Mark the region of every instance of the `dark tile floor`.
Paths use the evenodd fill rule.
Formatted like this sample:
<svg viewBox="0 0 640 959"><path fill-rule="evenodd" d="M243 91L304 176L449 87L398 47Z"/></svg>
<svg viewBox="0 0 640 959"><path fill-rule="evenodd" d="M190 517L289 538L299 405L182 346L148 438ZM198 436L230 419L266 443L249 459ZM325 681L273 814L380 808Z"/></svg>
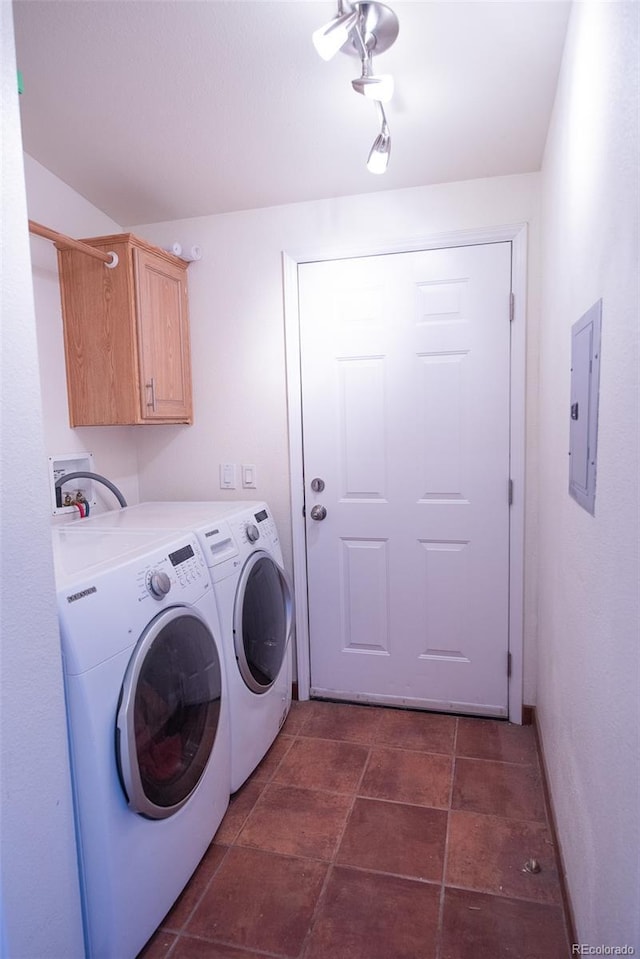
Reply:
<svg viewBox="0 0 640 959"><path fill-rule="evenodd" d="M146 959L496 959L567 959L569 948L533 728L512 726L503 722L364 706L316 702L294 703L283 730L259 768L235 796L213 842L190 883L140 957ZM531 858L541 864L539 873L524 868Z"/></svg>

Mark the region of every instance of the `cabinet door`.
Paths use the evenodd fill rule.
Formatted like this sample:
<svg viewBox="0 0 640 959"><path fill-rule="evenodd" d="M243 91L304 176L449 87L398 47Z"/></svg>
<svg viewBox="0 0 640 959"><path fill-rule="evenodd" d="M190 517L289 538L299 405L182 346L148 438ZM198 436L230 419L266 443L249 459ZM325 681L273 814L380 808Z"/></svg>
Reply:
<svg viewBox="0 0 640 959"><path fill-rule="evenodd" d="M140 422L138 351L135 317L134 278L129 244L115 240L101 250L117 252L119 263L117 269L107 269L101 262L73 249L58 250L58 261L61 293L70 426L74 427L135 424Z"/></svg>
<svg viewBox="0 0 640 959"><path fill-rule="evenodd" d="M141 416L143 421L192 422L189 332L186 278L184 270L142 249L134 248L137 307L141 402Z"/></svg>

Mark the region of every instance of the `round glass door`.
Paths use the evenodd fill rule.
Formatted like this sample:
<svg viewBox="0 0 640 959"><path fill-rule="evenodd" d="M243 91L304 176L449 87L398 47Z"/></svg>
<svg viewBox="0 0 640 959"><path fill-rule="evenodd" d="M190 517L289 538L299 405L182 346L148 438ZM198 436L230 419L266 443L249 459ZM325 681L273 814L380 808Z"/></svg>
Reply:
<svg viewBox="0 0 640 959"><path fill-rule="evenodd" d="M174 607L161 613L147 628L137 645L127 668L121 693L116 726L117 759L121 779L130 807L142 815L156 819L168 817L184 805L200 781L212 751L218 726L221 704L222 676L219 654L211 631L199 615L182 607Z"/></svg>
<svg viewBox="0 0 640 959"><path fill-rule="evenodd" d="M262 551L255 551L248 560L241 574L236 597L234 613L234 638L236 657L241 675L248 688L259 695L266 692L276 680L284 661L291 633L293 619L291 590L285 572L270 555Z"/></svg>

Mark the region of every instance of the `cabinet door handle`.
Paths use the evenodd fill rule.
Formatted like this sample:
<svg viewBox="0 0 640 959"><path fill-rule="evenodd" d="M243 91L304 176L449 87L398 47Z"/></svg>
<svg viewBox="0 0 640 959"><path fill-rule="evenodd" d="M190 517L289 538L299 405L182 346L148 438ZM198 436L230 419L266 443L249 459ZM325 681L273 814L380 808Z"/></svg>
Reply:
<svg viewBox="0 0 640 959"><path fill-rule="evenodd" d="M145 384L145 387L151 390L151 401L147 403L147 407L150 407L154 412L156 411L155 394L155 386L154 377L151 377L150 382Z"/></svg>

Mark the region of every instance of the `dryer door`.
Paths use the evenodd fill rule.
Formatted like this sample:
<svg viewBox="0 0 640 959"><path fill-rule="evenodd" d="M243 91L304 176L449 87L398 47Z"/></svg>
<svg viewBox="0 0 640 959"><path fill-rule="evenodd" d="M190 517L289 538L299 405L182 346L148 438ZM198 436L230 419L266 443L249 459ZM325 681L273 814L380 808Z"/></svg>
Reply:
<svg viewBox="0 0 640 959"><path fill-rule="evenodd" d="M236 657L241 675L249 689L258 694L267 692L277 678L283 663L291 635L293 619L293 605L291 589L285 572L267 552L257 550L247 560L241 574L236 595L234 613L234 640Z"/></svg>
<svg viewBox="0 0 640 959"><path fill-rule="evenodd" d="M167 818L182 807L196 788L203 774L214 746L221 708L222 676L219 654L213 635L203 619L194 610L173 606L159 614L149 625L138 642L127 668L121 692L116 725L116 749L119 773L129 805L134 811L153 819Z"/></svg>

